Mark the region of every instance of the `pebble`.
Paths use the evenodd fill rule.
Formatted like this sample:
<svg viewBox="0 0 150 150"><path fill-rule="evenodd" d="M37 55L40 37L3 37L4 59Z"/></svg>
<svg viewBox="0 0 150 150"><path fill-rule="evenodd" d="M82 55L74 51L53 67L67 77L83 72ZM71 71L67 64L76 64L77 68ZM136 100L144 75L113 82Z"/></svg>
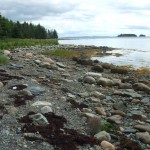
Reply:
<svg viewBox="0 0 150 150"><path fill-rule="evenodd" d="M106 141L111 141L111 137L110 134L105 131L102 131L98 133L93 136L98 140L101 141L105 140Z"/></svg>
<svg viewBox="0 0 150 150"><path fill-rule="evenodd" d="M115 146L112 144L106 141L102 141L101 143L101 147L104 149L111 150L115 150Z"/></svg>

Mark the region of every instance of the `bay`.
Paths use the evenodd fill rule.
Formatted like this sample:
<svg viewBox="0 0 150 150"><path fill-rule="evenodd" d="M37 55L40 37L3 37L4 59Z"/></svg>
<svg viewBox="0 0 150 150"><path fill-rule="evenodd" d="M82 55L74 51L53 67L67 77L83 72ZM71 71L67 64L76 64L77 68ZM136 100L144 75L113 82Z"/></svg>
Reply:
<svg viewBox="0 0 150 150"><path fill-rule="evenodd" d="M94 57L91 59L96 59L100 61L105 62L111 63L117 65L130 65L134 67L132 68L139 68L143 67L146 68L150 68L150 38L148 37L138 37L132 38L134 37L129 38L125 37L126 38L114 37L101 37L97 38L71 38L63 40L59 40L59 43L62 44L84 45L105 46L116 48L117 49L110 52L113 53L118 53L123 54L119 57L118 57L114 55L102 57Z"/></svg>

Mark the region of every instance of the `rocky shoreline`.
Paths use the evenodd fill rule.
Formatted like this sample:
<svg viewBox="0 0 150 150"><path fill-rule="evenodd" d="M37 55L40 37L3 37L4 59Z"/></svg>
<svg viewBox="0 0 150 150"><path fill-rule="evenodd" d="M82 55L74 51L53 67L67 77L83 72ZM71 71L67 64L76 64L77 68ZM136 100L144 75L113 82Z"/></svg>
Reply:
<svg viewBox="0 0 150 150"><path fill-rule="evenodd" d="M0 109L0 150L77 150L75 149L84 150L146 150L150 149L150 74L140 75L134 74L132 70L117 67L113 65L90 60L84 57L76 57L72 58L52 56L44 56L39 53L45 50L52 50L60 48L72 51L78 51L85 53L93 49L98 49L98 47L65 45L60 45L56 46L50 46L23 48L14 49L10 51L6 50L4 52L10 59L9 63L5 65L0 65L0 88L1 92Z"/></svg>

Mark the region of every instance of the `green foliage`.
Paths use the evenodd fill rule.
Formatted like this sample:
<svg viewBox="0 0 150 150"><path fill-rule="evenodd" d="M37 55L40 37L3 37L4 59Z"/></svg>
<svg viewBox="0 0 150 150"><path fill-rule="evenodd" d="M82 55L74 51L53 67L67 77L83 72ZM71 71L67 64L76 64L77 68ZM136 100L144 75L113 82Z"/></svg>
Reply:
<svg viewBox="0 0 150 150"><path fill-rule="evenodd" d="M5 18L0 15L0 39L9 38L20 38L27 39L25 38L42 39L53 39L58 38L57 31L55 30L46 30L43 26L39 25L41 24L35 25L31 23L25 23L27 22L22 23L18 22L20 21L14 22Z"/></svg>
<svg viewBox="0 0 150 150"><path fill-rule="evenodd" d="M56 45L58 44L58 40L56 39L50 39L52 40L48 39L50 40L46 39L47 40L43 39L2 39L4 40L0 40L0 50L7 49L11 49L19 47L24 47L35 46L39 46L37 45L42 46Z"/></svg>
<svg viewBox="0 0 150 150"><path fill-rule="evenodd" d="M45 55L51 55L58 56L71 57L78 55L76 54L78 53L74 52L62 49L55 49L57 50L47 51L43 51L42 54Z"/></svg>
<svg viewBox="0 0 150 150"><path fill-rule="evenodd" d="M9 60L7 56L3 55L0 55L0 64L7 64Z"/></svg>
<svg viewBox="0 0 150 150"><path fill-rule="evenodd" d="M115 125L108 122L104 122L106 123L102 123L101 126L101 130L103 130L107 132L114 132L118 129L117 128Z"/></svg>

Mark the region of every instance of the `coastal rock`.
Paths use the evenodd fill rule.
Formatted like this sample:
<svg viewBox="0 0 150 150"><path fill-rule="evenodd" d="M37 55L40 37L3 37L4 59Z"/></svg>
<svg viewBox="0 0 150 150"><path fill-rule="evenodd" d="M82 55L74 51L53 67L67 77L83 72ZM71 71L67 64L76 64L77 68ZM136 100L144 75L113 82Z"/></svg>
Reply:
<svg viewBox="0 0 150 150"><path fill-rule="evenodd" d="M147 125L136 125L133 127L141 131L145 131L150 132L150 124L149 126Z"/></svg>
<svg viewBox="0 0 150 150"><path fill-rule="evenodd" d="M4 85L1 81L0 83L0 87L1 89Z"/></svg>
<svg viewBox="0 0 150 150"><path fill-rule="evenodd" d="M118 110L112 110L111 114L114 115L119 115L124 117L125 115L126 117L126 113L122 112L124 111Z"/></svg>
<svg viewBox="0 0 150 150"><path fill-rule="evenodd" d="M104 149L111 150L115 150L115 146L112 144L106 141L102 141L101 143L101 147Z"/></svg>
<svg viewBox="0 0 150 150"><path fill-rule="evenodd" d="M36 102L31 105L34 106L51 106L53 105L49 102L45 101L36 101Z"/></svg>
<svg viewBox="0 0 150 150"><path fill-rule="evenodd" d="M109 86L110 88L113 84L113 81L107 78L104 78L103 77L99 78L99 80L97 82L98 85L102 85L104 87Z"/></svg>
<svg viewBox="0 0 150 150"><path fill-rule="evenodd" d="M102 75L101 73L88 72L84 75L87 76L91 76L96 79L98 79L103 76Z"/></svg>
<svg viewBox="0 0 150 150"><path fill-rule="evenodd" d="M108 117L108 121L111 122L113 122L117 124L122 124L123 123L122 120L122 116L118 115L114 115L110 117Z"/></svg>
<svg viewBox="0 0 150 150"><path fill-rule="evenodd" d="M33 53L26 53L25 56L26 59L31 59L33 57Z"/></svg>
<svg viewBox="0 0 150 150"><path fill-rule="evenodd" d="M113 83L113 86L120 86L122 83L120 79L112 79Z"/></svg>
<svg viewBox="0 0 150 150"><path fill-rule="evenodd" d="M133 85L133 89L137 91L141 91L150 92L150 87L143 83L136 83Z"/></svg>
<svg viewBox="0 0 150 150"><path fill-rule="evenodd" d="M52 108L49 106L45 106L41 108L41 113L44 114L48 113L53 112Z"/></svg>
<svg viewBox="0 0 150 150"><path fill-rule="evenodd" d="M11 52L9 50L5 50L4 49L3 54L7 56L11 55Z"/></svg>
<svg viewBox="0 0 150 150"><path fill-rule="evenodd" d="M50 64L55 62L50 58L44 57L42 61L45 62L50 63Z"/></svg>
<svg viewBox="0 0 150 150"><path fill-rule="evenodd" d="M105 115L104 116L106 115L105 109L102 107L96 107L96 112L101 115Z"/></svg>
<svg viewBox="0 0 150 150"><path fill-rule="evenodd" d="M98 133L93 136L99 141L103 141L103 140L107 141L111 141L111 138L110 134L105 131L102 131Z"/></svg>
<svg viewBox="0 0 150 150"><path fill-rule="evenodd" d="M141 141L146 144L150 144L150 134L147 132L139 132L137 133L136 134L136 138L140 140Z"/></svg>
<svg viewBox="0 0 150 150"><path fill-rule="evenodd" d="M102 66L100 65L96 65L92 67L91 70L98 72L103 72L104 70Z"/></svg>
<svg viewBox="0 0 150 150"><path fill-rule="evenodd" d="M127 106L125 102L120 101L120 102L114 104L113 107L114 109L119 110L126 112L127 110Z"/></svg>
<svg viewBox="0 0 150 150"><path fill-rule="evenodd" d="M26 89L29 90L32 94L33 95L39 95L44 93L45 92L46 92L45 88L42 88L38 86L30 86Z"/></svg>
<svg viewBox="0 0 150 150"><path fill-rule="evenodd" d="M107 97L103 94L97 91L95 91L90 94L90 95L94 97L98 98L102 100L106 98Z"/></svg>
<svg viewBox="0 0 150 150"><path fill-rule="evenodd" d="M29 117L33 122L34 125L39 125L44 126L49 124L48 120L40 113L36 113L38 114L30 115L29 116Z"/></svg>
<svg viewBox="0 0 150 150"><path fill-rule="evenodd" d="M96 80L91 76L86 76L85 78L84 76L83 82L86 83L91 84L95 84L96 82Z"/></svg>

